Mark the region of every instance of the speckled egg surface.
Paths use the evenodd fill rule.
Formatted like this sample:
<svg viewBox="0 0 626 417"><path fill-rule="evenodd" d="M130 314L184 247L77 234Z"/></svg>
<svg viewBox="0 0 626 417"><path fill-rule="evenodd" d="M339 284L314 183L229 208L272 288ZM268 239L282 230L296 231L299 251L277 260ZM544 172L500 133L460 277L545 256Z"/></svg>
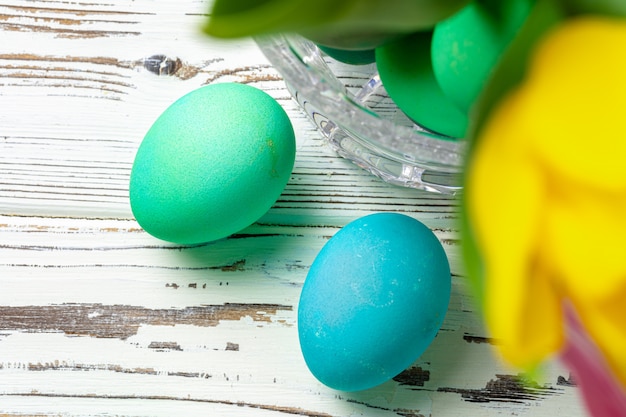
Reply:
<svg viewBox="0 0 626 417"><path fill-rule="evenodd" d="M451 284L449 264L441 243L428 227L412 217L393 213L376 213L353 221L336 233L324 246L311 266L302 290L298 308L298 328L300 344L305 361L311 372L319 381L332 388L345 391L355 391L371 388L392 378L410 366L430 345L442 324L450 300Z"/></svg>
<svg viewBox="0 0 626 417"><path fill-rule="evenodd" d="M251 86L235 83L224 83L204 86L182 97L165 110L148 131L137 152L132 169L129 188L131 207L136 220L148 233L162 240L185 244L203 243L226 237L243 229L258 220L275 202L282 192L291 175L295 157L295 140L293 128L283 108L268 94Z"/></svg>
<svg viewBox="0 0 626 417"><path fill-rule="evenodd" d="M436 25L433 34L431 49L433 72L444 94L464 111L469 111L485 85L493 69L509 44L525 21L532 8L534 0L509 0L496 3L498 11L492 10L486 5L479 2L471 2L454 15Z"/></svg>

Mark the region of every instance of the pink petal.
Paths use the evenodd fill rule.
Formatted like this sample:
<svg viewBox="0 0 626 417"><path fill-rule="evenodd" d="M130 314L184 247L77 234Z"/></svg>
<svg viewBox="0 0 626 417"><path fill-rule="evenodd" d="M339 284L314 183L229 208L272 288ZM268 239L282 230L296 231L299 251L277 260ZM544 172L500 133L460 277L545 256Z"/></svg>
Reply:
<svg viewBox="0 0 626 417"><path fill-rule="evenodd" d="M591 416L598 417L615 417L626 416L626 389L617 379L597 347L587 334L571 308L565 308L565 315L567 326L567 341L561 353L561 359L572 372Z"/></svg>

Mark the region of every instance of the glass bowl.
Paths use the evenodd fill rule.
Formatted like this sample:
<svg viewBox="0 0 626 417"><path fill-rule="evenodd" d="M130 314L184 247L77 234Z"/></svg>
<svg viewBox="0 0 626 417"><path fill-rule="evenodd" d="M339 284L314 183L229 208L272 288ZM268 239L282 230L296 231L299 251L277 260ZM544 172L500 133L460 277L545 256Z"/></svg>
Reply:
<svg viewBox="0 0 626 417"><path fill-rule="evenodd" d="M375 64L359 65L343 64L324 54L314 43L296 35L279 34L255 38L256 42L269 61L282 76L291 94L327 139L329 144L338 154L392 184L446 194L456 194L461 191L461 173L463 169L466 142L428 131L412 122L393 102L386 93L378 75Z"/></svg>

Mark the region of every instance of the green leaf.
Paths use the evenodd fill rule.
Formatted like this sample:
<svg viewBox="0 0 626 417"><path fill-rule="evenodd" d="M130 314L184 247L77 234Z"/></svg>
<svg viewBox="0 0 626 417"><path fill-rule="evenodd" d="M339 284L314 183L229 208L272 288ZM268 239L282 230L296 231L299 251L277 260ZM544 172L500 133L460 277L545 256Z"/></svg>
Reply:
<svg viewBox="0 0 626 417"><path fill-rule="evenodd" d="M504 96L523 81L527 68L527 64L535 49L538 42L544 37L546 33L565 20L569 15L568 7L564 4L564 0L537 0L526 21L515 38L507 48L485 87L472 111L472 123L468 140L470 145L468 153L466 166L471 165L472 153L481 130L492 111ZM460 218L460 226L463 258L466 272L469 278L473 294L478 301L479 306L483 305L484 285L484 266L482 256L476 242L471 221L467 212L466 192L462 196L462 212ZM489 187L488 183L480 186Z"/></svg>
<svg viewBox="0 0 626 417"><path fill-rule="evenodd" d="M584 14L588 13L609 15L626 17L626 1L622 0L568 0L567 3L571 11L577 14Z"/></svg>
<svg viewBox="0 0 626 417"><path fill-rule="evenodd" d="M567 18L568 14L562 0L537 0L526 20L513 40L507 47L472 110L472 123L469 140L473 139L479 131L493 108L502 98L506 94L523 80L527 69L527 62L534 52L536 46L546 33Z"/></svg>
<svg viewBox="0 0 626 417"><path fill-rule="evenodd" d="M329 46L341 46L345 48L348 42L341 42L342 39L354 38L360 41L369 38L384 39L394 34L407 33L432 27L439 21L451 15L467 4L470 0L318 0L216 0L204 29L206 33L212 36L225 38L253 36L269 33L284 32L299 32L319 43Z"/></svg>
<svg viewBox="0 0 626 417"><path fill-rule="evenodd" d="M328 18L326 10L335 8L339 14L345 7L343 2L324 0L317 0L313 3L305 0L215 0L204 30L209 35L222 38L232 38L249 36L271 32L293 32L304 26L313 26L324 23ZM310 6L315 3L315 7Z"/></svg>

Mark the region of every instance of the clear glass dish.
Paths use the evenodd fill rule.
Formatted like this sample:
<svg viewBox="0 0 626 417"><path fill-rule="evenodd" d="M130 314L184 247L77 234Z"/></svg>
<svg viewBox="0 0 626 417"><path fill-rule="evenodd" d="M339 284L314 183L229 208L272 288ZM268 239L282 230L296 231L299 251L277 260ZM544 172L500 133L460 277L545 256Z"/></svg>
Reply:
<svg viewBox="0 0 626 417"><path fill-rule="evenodd" d="M430 132L416 125L400 111L386 93L377 73L375 64L361 65L342 64L327 56L313 43L296 35L280 35L263 36L255 39L263 53L283 77L289 91L327 139L330 146L340 155L392 184L446 194L455 194L461 191L461 173L463 169L466 142Z"/></svg>

